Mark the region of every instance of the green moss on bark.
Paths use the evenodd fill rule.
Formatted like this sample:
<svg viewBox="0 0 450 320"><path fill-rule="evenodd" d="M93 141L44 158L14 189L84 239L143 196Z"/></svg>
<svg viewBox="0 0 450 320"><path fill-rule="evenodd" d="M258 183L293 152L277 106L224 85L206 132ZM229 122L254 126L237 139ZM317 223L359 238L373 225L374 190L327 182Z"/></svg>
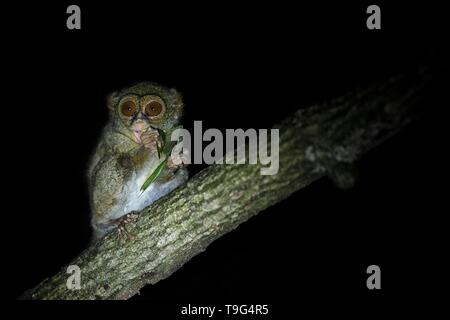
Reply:
<svg viewBox="0 0 450 320"><path fill-rule="evenodd" d="M334 172L334 168L354 162L365 152L392 135L409 122L416 113L416 108L428 84L428 77L424 74L411 77L396 77L382 84L361 89L325 104L298 111L276 126L280 131L280 165L278 174L271 176L260 175L261 165L214 165L205 169L169 195L157 201L142 211L137 222L128 229L136 238L120 246L116 240L116 233L110 234L71 262L81 268L81 290L68 290L66 286L67 275L64 268L58 273L24 294L22 298L35 299L126 299L134 295L146 284L153 284L169 276L194 256L204 251L211 242L232 230L259 212L278 202L323 176Z"/></svg>

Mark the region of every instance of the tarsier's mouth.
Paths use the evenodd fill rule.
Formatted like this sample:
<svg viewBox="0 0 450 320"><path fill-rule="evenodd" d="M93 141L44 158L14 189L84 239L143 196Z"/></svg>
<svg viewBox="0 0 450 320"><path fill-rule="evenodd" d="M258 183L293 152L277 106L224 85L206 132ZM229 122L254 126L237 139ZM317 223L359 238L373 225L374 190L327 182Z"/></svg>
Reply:
<svg viewBox="0 0 450 320"><path fill-rule="evenodd" d="M142 141L141 136L148 131L156 131L157 129L152 127L150 124L143 122L139 122L141 123L136 123L132 125L132 131L135 138L136 142L141 143Z"/></svg>

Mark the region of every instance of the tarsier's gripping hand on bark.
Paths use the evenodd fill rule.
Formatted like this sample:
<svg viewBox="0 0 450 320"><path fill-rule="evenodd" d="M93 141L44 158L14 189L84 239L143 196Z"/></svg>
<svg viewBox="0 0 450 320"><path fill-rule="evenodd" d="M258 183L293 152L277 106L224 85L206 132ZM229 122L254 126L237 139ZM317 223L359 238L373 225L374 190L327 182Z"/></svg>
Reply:
<svg viewBox="0 0 450 320"><path fill-rule="evenodd" d="M164 143L160 133L169 138L173 128L179 124L183 108L181 97L177 91L149 83L141 83L111 94L108 101L108 106L110 113L110 119L104 130L96 150L91 160L88 173L92 216L92 223L95 241L113 229L118 228L121 234L126 234L126 224L135 219L135 213L171 191L184 182L187 178L187 170L181 166L168 165L158 179L141 193L141 187L147 178L164 158L171 155L161 154L160 144Z"/></svg>

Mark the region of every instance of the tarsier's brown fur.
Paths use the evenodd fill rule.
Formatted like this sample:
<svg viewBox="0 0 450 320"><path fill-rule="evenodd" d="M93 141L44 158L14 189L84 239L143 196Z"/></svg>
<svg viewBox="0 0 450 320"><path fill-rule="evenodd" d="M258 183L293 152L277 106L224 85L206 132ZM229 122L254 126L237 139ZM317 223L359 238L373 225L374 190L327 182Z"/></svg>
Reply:
<svg viewBox="0 0 450 320"><path fill-rule="evenodd" d="M167 166L157 180L146 190L141 195L140 188L144 180L148 177L166 155L158 154L157 145L162 143L158 130L162 130L165 136L170 138L171 131L179 122L182 115L183 105L180 94L175 90L149 83L140 83L111 94L108 99L108 108L110 112L110 119L103 132L95 152L91 159L88 171L90 200L92 212L92 225L94 229L94 238L98 239L118 226L117 221L132 211L141 209L171 191L187 179L187 172L184 167L171 165Z"/></svg>

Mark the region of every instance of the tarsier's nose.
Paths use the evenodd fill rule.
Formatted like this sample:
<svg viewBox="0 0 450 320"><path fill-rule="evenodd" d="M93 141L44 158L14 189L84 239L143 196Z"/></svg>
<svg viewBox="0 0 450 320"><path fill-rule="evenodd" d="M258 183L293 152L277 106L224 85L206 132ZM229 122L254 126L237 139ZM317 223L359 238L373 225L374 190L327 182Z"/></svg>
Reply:
<svg viewBox="0 0 450 320"><path fill-rule="evenodd" d="M147 116L143 113L142 112L138 112L135 116L135 119L134 117L133 121L140 122L147 122L149 120Z"/></svg>

